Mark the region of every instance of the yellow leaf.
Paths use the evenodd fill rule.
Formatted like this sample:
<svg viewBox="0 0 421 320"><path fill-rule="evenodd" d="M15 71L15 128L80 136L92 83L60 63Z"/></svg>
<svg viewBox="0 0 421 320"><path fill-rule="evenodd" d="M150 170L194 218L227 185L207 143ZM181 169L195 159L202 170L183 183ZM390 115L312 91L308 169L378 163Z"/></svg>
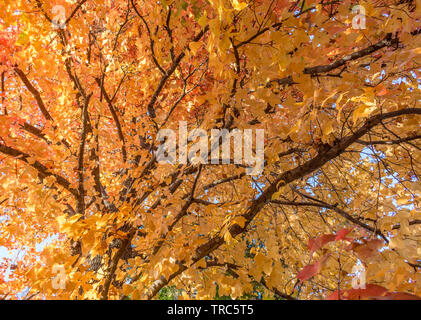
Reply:
<svg viewBox="0 0 421 320"><path fill-rule="evenodd" d="M198 23L203 29L206 26L208 18L207 20L207 12L205 11L203 15L199 18Z"/></svg>
<svg viewBox="0 0 421 320"><path fill-rule="evenodd" d="M28 34L25 31L21 33L18 38L16 44L20 46L25 46L30 40L30 38Z"/></svg>
<svg viewBox="0 0 421 320"><path fill-rule="evenodd" d="M270 274L272 270L272 260L260 253L259 253L255 256L254 261L255 259L257 269L262 270L265 274L270 275Z"/></svg>
<svg viewBox="0 0 421 320"><path fill-rule="evenodd" d="M193 55L197 55L196 54L198 50L201 46L202 44L199 42L191 42L189 45L191 51Z"/></svg>
<svg viewBox="0 0 421 320"><path fill-rule="evenodd" d="M247 4L243 2L238 2L238 0L232 0L232 4L234 8L234 9L239 11L242 10L247 7Z"/></svg>
<svg viewBox="0 0 421 320"><path fill-rule="evenodd" d="M190 296L184 291L183 290L182 295L180 298L183 300L189 300L190 298Z"/></svg>
<svg viewBox="0 0 421 320"><path fill-rule="evenodd" d="M358 119L367 117L375 108L376 107L371 107L367 105L363 104L362 103L353 113L353 121L355 124Z"/></svg>
<svg viewBox="0 0 421 320"><path fill-rule="evenodd" d="M323 124L322 129L324 138L325 137L326 137L331 133L334 131L333 126L333 121L328 121L328 122Z"/></svg>
<svg viewBox="0 0 421 320"><path fill-rule="evenodd" d="M82 215L81 214L78 214L74 215L70 218L69 218L68 222L71 224L75 223L79 220Z"/></svg>
<svg viewBox="0 0 421 320"><path fill-rule="evenodd" d="M242 216L238 216L240 217L236 217L233 221L233 224L237 224L242 228L244 228L245 224L247 220L247 219Z"/></svg>
<svg viewBox="0 0 421 320"><path fill-rule="evenodd" d="M227 230L224 235L224 241L228 244L229 244L234 241L234 239L231 234L229 230Z"/></svg>
<svg viewBox="0 0 421 320"><path fill-rule="evenodd" d="M132 296L131 295L132 300L140 300L141 296L140 297L140 292L138 290L134 290L136 291L133 291Z"/></svg>
<svg viewBox="0 0 421 320"><path fill-rule="evenodd" d="M133 286L126 284L124 284L123 287L123 294L127 296L132 292L133 292Z"/></svg>
<svg viewBox="0 0 421 320"><path fill-rule="evenodd" d="M271 199L273 200L277 200L282 193L284 191L280 190L278 191L273 194Z"/></svg>
<svg viewBox="0 0 421 320"><path fill-rule="evenodd" d="M207 264L206 265L206 260L204 259L202 259L196 263L197 268L205 268Z"/></svg>

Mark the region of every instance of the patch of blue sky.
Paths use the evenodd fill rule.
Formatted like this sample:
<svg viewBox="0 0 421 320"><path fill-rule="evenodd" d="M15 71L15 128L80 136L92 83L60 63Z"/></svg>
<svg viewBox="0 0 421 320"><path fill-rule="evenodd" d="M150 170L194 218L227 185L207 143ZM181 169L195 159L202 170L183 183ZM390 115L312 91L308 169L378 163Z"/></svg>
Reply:
<svg viewBox="0 0 421 320"><path fill-rule="evenodd" d="M252 179L252 188L256 190L257 192L255 199L259 197L262 193L266 185L265 183L256 181L257 180ZM257 178L259 178L258 176Z"/></svg>
<svg viewBox="0 0 421 320"><path fill-rule="evenodd" d="M361 159L368 159L370 163L377 164L378 160L376 158L384 159L385 155L381 152L377 150L377 154L374 154L373 150L367 147L366 147L360 155ZM392 188L396 186L400 181L397 173L391 173L381 178L381 182L384 187L388 188ZM398 205L396 196L389 196L385 198L391 199L393 204L398 210L402 210L406 209L411 210L415 209L414 204L402 205ZM392 211L387 214L390 216L394 216L398 211ZM417 181L415 177L409 179L414 182ZM390 180L390 182L386 183L387 180Z"/></svg>

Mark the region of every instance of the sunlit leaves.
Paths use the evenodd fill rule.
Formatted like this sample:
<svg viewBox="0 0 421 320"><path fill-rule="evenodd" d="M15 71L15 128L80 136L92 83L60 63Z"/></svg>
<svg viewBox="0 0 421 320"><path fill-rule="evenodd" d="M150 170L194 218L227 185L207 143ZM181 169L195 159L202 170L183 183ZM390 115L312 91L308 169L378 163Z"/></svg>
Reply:
<svg viewBox="0 0 421 320"><path fill-rule="evenodd" d="M419 107L420 2L359 2L366 10L366 29L353 29L353 2L204 0L188 1L39 1L39 6L30 1L3 1L0 5L0 71L1 79L0 108L0 199L1 207L0 246L22 251L13 267L0 267L0 282L8 271L11 280L0 288L0 294L11 291L13 296L27 288L45 298L82 299L103 299L105 283L109 283L106 299L157 297L151 286L170 286L179 298L244 297L258 287L266 299L280 293L307 299L336 298L338 288L342 299L397 299L421 294L419 269L420 193L420 117L417 112L386 118L371 126L379 116ZM198 167L190 164L158 164L153 157L158 129L162 127L178 130L179 121L187 122L189 129L200 128L208 132L213 128L265 129L265 168L260 176L246 176L244 165L205 164L198 175ZM359 262L367 271L367 291L351 291L352 269ZM52 287L53 266L64 267L67 287L58 290ZM62 6L68 19L65 29L54 28L52 21L57 12L56 5ZM22 70L32 87L25 85L15 68ZM89 120L83 123L85 103ZM46 118L43 105L53 120Z"/></svg>

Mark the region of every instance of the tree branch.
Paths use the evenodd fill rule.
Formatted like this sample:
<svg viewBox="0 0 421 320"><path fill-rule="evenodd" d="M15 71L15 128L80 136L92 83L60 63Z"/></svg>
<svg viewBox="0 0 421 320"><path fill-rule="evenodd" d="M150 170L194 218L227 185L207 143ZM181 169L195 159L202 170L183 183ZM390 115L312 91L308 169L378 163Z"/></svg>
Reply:
<svg viewBox="0 0 421 320"><path fill-rule="evenodd" d="M245 222L243 227L237 224L232 225L229 230L233 238L245 232L248 226L264 206L271 200L272 196L279 188L305 176L320 168L329 161L335 158L345 151L350 145L354 143L363 136L371 129L377 125L383 120L404 115L421 114L421 108L408 108L373 116L367 120L363 126L352 134L336 142L334 146L330 147L310 160L295 168L287 171L279 175L276 180L262 192L259 197L252 201L251 204L243 215ZM194 264L205 256L208 255L225 243L224 238L218 234L197 248L191 258L192 264ZM154 297L162 287L166 285L173 279L188 269L188 266L180 264L179 269L167 278L162 277L151 285L149 292L147 294L147 298L150 299Z"/></svg>
<svg viewBox="0 0 421 320"><path fill-rule="evenodd" d="M53 119L47 110L39 92L31 83L25 74L22 70L16 67L14 69L16 73L34 97L36 100L40 110L44 117L48 120L53 120Z"/></svg>
<svg viewBox="0 0 421 320"><path fill-rule="evenodd" d="M78 199L79 195L77 190L71 187L71 183L65 178L57 174L50 172L47 167L42 164L38 161L30 161L31 156L28 154L8 146L0 144L0 152L7 155L18 158L20 160L28 164L32 167L37 170L41 177L42 178L49 177L47 176L52 176L56 178L57 183L63 187L67 190Z"/></svg>

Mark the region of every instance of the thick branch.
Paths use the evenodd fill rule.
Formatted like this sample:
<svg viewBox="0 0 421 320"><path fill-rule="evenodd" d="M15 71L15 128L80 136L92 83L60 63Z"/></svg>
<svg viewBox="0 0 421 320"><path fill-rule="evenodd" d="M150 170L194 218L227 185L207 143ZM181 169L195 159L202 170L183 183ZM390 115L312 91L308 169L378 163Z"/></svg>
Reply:
<svg viewBox="0 0 421 320"><path fill-rule="evenodd" d="M42 178L49 176L52 176L56 178L57 183L63 187L76 197L80 197L78 191L71 187L70 182L65 178L57 174L50 172L47 167L42 164L38 161L31 161L30 158L31 158L29 154L23 152L8 146L0 144L0 152L9 156L16 157L20 160L28 164L32 167L36 169Z"/></svg>
<svg viewBox="0 0 421 320"><path fill-rule="evenodd" d="M392 38L392 34L390 32L385 38L377 43L366 48L355 52L338 60L331 63L327 65L321 65L309 68L305 68L303 72L305 74L317 75L319 74L328 72L345 65L347 62L351 61L356 60L362 57L367 56L383 48L392 46L396 46L400 41L396 38Z"/></svg>
<svg viewBox="0 0 421 320"><path fill-rule="evenodd" d="M105 89L102 81L98 78L95 78L96 81L100 87L103 95L104 96L117 128L118 136L122 143L122 151L123 161L126 162L127 158L127 154L124 135L123 133L121 124L119 119L112 102Z"/></svg>
<svg viewBox="0 0 421 320"><path fill-rule="evenodd" d="M79 183L78 190L79 196L78 200L77 209L78 213L84 215L85 208L85 204L84 200L85 196L84 181L84 153L86 141L88 126L88 110L89 98L85 101L82 112L82 124L81 139L79 147L78 164L78 177Z"/></svg>
<svg viewBox="0 0 421 320"><path fill-rule="evenodd" d="M53 119L47 110L39 92L31 83L23 71L16 67L14 70L15 70L15 72L20 78L27 88L29 90L36 100L40 110L44 117L48 120L53 120Z"/></svg>

